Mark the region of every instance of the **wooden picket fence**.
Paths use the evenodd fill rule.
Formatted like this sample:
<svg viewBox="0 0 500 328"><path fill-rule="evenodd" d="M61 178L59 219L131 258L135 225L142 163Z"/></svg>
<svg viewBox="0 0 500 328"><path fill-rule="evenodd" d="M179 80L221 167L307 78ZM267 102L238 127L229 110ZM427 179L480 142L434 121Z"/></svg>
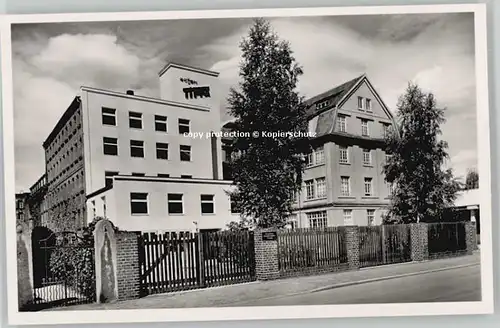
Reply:
<svg viewBox="0 0 500 328"><path fill-rule="evenodd" d="M360 267L378 266L381 265L407 262L411 261L411 231L410 225L381 225L379 226L367 226L359 227L359 257Z"/></svg>
<svg viewBox="0 0 500 328"><path fill-rule="evenodd" d="M460 254L466 251L467 246L466 241L466 237L465 222L453 222L451 223L430 223L427 225L428 229L428 247L429 257L433 258L447 256L456 254Z"/></svg>
<svg viewBox="0 0 500 328"><path fill-rule="evenodd" d="M330 227L319 229L305 228L290 230L283 230L278 232L278 263L279 269L282 274L290 274L307 271L321 271L321 269L327 269L331 270L340 269L347 265L346 231L341 227Z"/></svg>
<svg viewBox="0 0 500 328"><path fill-rule="evenodd" d="M141 271L141 289L143 295L171 292L246 282L255 280L255 266L253 236L251 232L245 231L235 232L226 231L222 232L205 232L201 233L181 232L169 232L161 234L151 233L144 233L140 238L140 254L139 259Z"/></svg>

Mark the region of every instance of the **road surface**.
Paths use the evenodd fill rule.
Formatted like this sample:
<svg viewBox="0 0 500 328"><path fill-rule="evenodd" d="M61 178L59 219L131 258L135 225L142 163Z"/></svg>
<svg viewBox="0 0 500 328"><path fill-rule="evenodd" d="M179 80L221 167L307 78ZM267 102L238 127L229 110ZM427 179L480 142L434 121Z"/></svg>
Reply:
<svg viewBox="0 0 500 328"><path fill-rule="evenodd" d="M238 306L268 306L291 305L311 305L344 304L392 303L425 302L481 301L481 288L480 265L423 274L344 287L315 292L296 295L257 300L238 304Z"/></svg>

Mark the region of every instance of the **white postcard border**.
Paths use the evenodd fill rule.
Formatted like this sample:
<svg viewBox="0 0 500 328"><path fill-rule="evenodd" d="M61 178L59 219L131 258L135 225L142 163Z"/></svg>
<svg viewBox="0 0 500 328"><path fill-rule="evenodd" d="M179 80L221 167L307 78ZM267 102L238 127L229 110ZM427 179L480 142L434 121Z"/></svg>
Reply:
<svg viewBox="0 0 500 328"><path fill-rule="evenodd" d="M9 325L100 323L156 322L187 321L210 321L352 317L411 316L434 315L484 314L493 313L493 290L491 180L490 135L488 86L486 4L462 4L454 5L372 6L312 8L181 11L157 12L85 13L72 14L8 15L2 16L1 27L2 83L3 112L2 116L4 181L5 181L4 206L6 218L15 218L15 189L13 103L11 24L29 23L159 20L178 19L238 18L247 17L291 17L304 16L439 13L473 12L475 16L475 37L476 79L478 146L478 168L480 173L481 215L481 276L482 302L424 303L299 306L159 309L71 311L19 312L17 297L16 240L16 220L5 220L6 227L8 304Z"/></svg>

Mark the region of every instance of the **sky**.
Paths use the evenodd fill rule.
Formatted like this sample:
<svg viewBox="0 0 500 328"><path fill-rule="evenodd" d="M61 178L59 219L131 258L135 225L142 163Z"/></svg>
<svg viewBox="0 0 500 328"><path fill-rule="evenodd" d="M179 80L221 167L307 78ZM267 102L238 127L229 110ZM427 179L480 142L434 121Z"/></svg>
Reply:
<svg viewBox="0 0 500 328"><path fill-rule="evenodd" d="M16 191L27 191L44 172L44 154L42 144L62 114L83 85L123 92L128 89L134 89L138 95L159 97L158 73L167 62L172 61L218 71L225 91L239 82L238 72L241 56L239 45L252 23L251 19L233 19L216 19L152 21L62 23L12 25L16 185ZM453 167L456 177L464 177L468 169L477 168L477 148L474 31L474 18L472 13L425 14L270 18L270 22L280 38L289 41L295 57L304 70L297 89L304 97L311 97L355 77L365 73L391 111L396 111L398 98L405 90L410 81L417 83L424 91L433 92L440 107L446 107L442 138L448 142L450 159L446 165ZM226 95L222 95L221 107L222 119L229 119L225 104Z"/></svg>

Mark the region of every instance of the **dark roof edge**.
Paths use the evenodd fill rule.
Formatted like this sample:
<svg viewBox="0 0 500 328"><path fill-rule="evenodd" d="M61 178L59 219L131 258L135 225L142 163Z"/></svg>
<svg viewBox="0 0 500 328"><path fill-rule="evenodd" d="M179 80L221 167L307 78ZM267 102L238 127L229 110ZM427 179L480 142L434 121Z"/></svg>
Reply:
<svg viewBox="0 0 500 328"><path fill-rule="evenodd" d="M80 100L80 96L75 96L75 97L69 106L63 114L47 138L43 143L43 147L46 148L48 144L52 142L53 141L55 137L69 120L76 111L80 106L81 102Z"/></svg>

